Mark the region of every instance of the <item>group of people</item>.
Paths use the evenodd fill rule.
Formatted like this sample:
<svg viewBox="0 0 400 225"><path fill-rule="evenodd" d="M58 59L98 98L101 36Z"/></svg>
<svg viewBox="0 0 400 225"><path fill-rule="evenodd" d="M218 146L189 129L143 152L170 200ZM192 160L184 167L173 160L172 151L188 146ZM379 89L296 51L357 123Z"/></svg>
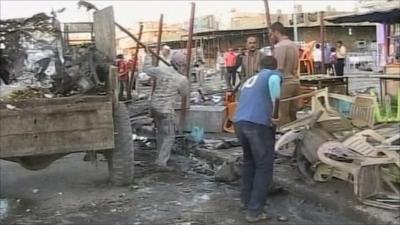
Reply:
<svg viewBox="0 0 400 225"><path fill-rule="evenodd" d="M272 24L270 40L274 42L273 55L266 55L257 50L257 37L248 37L246 43L247 51L235 54L232 48L226 55L223 66L228 70L225 76L232 86L236 84L233 76L240 76L240 94L234 120L236 133L243 149L243 160L241 186L241 207L246 210L246 221L254 222L268 218L264 211L267 195L267 191L272 182L276 124L285 123L295 120L296 116L296 105L293 101L285 102L280 102L279 98L288 98L299 94L300 83L297 72L299 54L297 45L289 39L285 33L285 28L280 22ZM177 94L185 96L189 93L188 79L172 67L151 66L149 55L145 59L144 72L151 76L156 77L157 82L151 105L157 128L157 142L158 156L156 163L158 168L168 171L173 170L167 164L173 143L175 132L175 126L173 122L174 112L173 103Z"/></svg>
<svg viewBox="0 0 400 225"><path fill-rule="evenodd" d="M320 43L315 44L312 54L314 65L314 74L328 74L338 76L343 76L344 72L345 61L346 53L346 47L344 46L342 41L337 41L335 47L331 47L329 43L325 44L324 52L322 52L322 47ZM322 70L322 64L324 64L325 71ZM324 61L323 63L322 56L324 54Z"/></svg>
<svg viewBox="0 0 400 225"><path fill-rule="evenodd" d="M272 182L275 138L275 133L277 124L289 122L296 119L296 105L293 101L285 102L280 102L280 98L288 98L299 94L300 83L297 74L299 51L297 45L289 39L285 32L285 27L281 23L277 22L271 25L270 39L274 45L272 54L267 55L257 50L257 37L247 37L246 45L247 51L235 54L231 48L224 58L224 66L227 70L226 76L232 86L236 84L234 76L239 75L240 79L239 88L240 94L234 120L235 131L243 149L243 161L241 185L241 207L246 210L246 220L250 222L256 222L267 218L264 209L267 196L267 191ZM175 118L174 105L177 94L186 97L190 93L188 78L181 73L182 69L177 64L172 62L168 65L161 61L156 66L152 61L152 57L147 53L143 67L143 72L155 79L155 85L151 100L151 111L154 118L157 132L157 148L158 154L155 164L160 171L170 171L174 170L167 165L175 138Z"/></svg>

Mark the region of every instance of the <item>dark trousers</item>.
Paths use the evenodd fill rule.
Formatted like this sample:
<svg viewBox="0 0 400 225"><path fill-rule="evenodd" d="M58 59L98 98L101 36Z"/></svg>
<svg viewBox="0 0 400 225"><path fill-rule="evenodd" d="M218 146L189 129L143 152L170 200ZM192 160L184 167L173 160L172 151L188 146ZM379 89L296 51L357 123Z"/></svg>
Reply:
<svg viewBox="0 0 400 225"><path fill-rule="evenodd" d="M323 73L322 68L322 62L314 62L314 74L321 74Z"/></svg>
<svg viewBox="0 0 400 225"><path fill-rule="evenodd" d="M241 179L241 201L247 208L247 213L253 216L257 216L262 212L266 202L267 192L268 187L271 186L273 174L274 149L275 141L275 128L256 124L250 122L240 121L235 124L235 130L243 149L243 161Z"/></svg>
<svg viewBox="0 0 400 225"><path fill-rule="evenodd" d="M323 74L327 74L328 72L328 70L329 72L331 68L331 64L329 63L325 63L325 71L324 69Z"/></svg>
<svg viewBox="0 0 400 225"><path fill-rule="evenodd" d="M228 88L231 88L235 86L236 84L236 67L227 67L227 72L225 76L226 81Z"/></svg>
<svg viewBox="0 0 400 225"><path fill-rule="evenodd" d="M343 76L344 69L345 63L344 59L337 59L337 61L335 65L335 69L337 77L338 76Z"/></svg>

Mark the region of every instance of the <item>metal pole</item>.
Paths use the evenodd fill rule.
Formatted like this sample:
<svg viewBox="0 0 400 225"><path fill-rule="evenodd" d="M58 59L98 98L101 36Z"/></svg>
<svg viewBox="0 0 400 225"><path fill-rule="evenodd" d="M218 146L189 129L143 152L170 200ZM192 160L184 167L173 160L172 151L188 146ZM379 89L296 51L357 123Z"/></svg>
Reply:
<svg viewBox="0 0 400 225"><path fill-rule="evenodd" d="M324 17L324 13L322 10L320 13L320 33L321 51L322 55L321 53L322 58L321 67L322 72L325 74L325 52L325 34Z"/></svg>
<svg viewBox="0 0 400 225"><path fill-rule="evenodd" d="M297 42L298 42L298 35L297 20L297 7L295 3L295 1L293 1L294 3L294 8L293 21L293 25L294 41Z"/></svg>
<svg viewBox="0 0 400 225"><path fill-rule="evenodd" d="M190 83L191 62L192 49L193 31L194 26L195 8L195 4L193 1L191 4L191 12L190 16L189 27L187 45L187 49L186 68L186 75L189 81L189 86L191 86ZM186 119L187 98L187 96L182 99L182 104L180 120L180 132L182 133L183 131Z"/></svg>
<svg viewBox="0 0 400 225"><path fill-rule="evenodd" d="M270 27L271 25L271 20L269 6L268 0L264 0L265 12L266 17L266 21L267 27Z"/></svg>
<svg viewBox="0 0 400 225"><path fill-rule="evenodd" d="M161 47L162 34L163 28L163 14L160 15L160 16L158 32L157 47L156 51L157 55L160 55ZM157 60L156 58L155 66L158 66L159 62L158 58Z"/></svg>
<svg viewBox="0 0 400 225"><path fill-rule="evenodd" d="M133 85L135 78L135 71L137 67L138 59L138 57L140 45L138 41L136 44L136 50L134 56L134 60L132 68L132 73L131 78L129 82L129 89L127 90L131 90L133 89ZM140 22L139 24L140 26L139 30L138 39L140 41L142 36L143 30L143 23Z"/></svg>

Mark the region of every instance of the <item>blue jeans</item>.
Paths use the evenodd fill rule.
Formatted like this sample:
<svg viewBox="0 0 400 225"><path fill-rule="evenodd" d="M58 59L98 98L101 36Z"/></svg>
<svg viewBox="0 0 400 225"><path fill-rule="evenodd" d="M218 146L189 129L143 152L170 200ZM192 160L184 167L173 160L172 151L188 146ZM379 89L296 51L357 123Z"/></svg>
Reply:
<svg viewBox="0 0 400 225"><path fill-rule="evenodd" d="M247 208L247 213L251 216L257 216L262 212L266 202L267 192L268 187L272 183L274 155L275 135L275 128L244 121L235 122L235 130L243 149L243 161L241 179L241 201Z"/></svg>

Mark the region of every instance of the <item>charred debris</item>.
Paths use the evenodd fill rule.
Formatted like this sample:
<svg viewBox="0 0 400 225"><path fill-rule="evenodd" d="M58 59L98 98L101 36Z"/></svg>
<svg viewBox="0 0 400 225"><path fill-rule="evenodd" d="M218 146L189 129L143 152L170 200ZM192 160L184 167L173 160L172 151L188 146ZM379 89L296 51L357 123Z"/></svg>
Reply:
<svg viewBox="0 0 400 225"><path fill-rule="evenodd" d="M70 45L64 41L60 24L56 17L56 13L53 12L51 17L42 12L29 18L0 20L0 98L4 99L13 100L23 99L33 97L54 97L69 96L77 94L105 94L108 78L108 66L112 63L92 44Z"/></svg>

